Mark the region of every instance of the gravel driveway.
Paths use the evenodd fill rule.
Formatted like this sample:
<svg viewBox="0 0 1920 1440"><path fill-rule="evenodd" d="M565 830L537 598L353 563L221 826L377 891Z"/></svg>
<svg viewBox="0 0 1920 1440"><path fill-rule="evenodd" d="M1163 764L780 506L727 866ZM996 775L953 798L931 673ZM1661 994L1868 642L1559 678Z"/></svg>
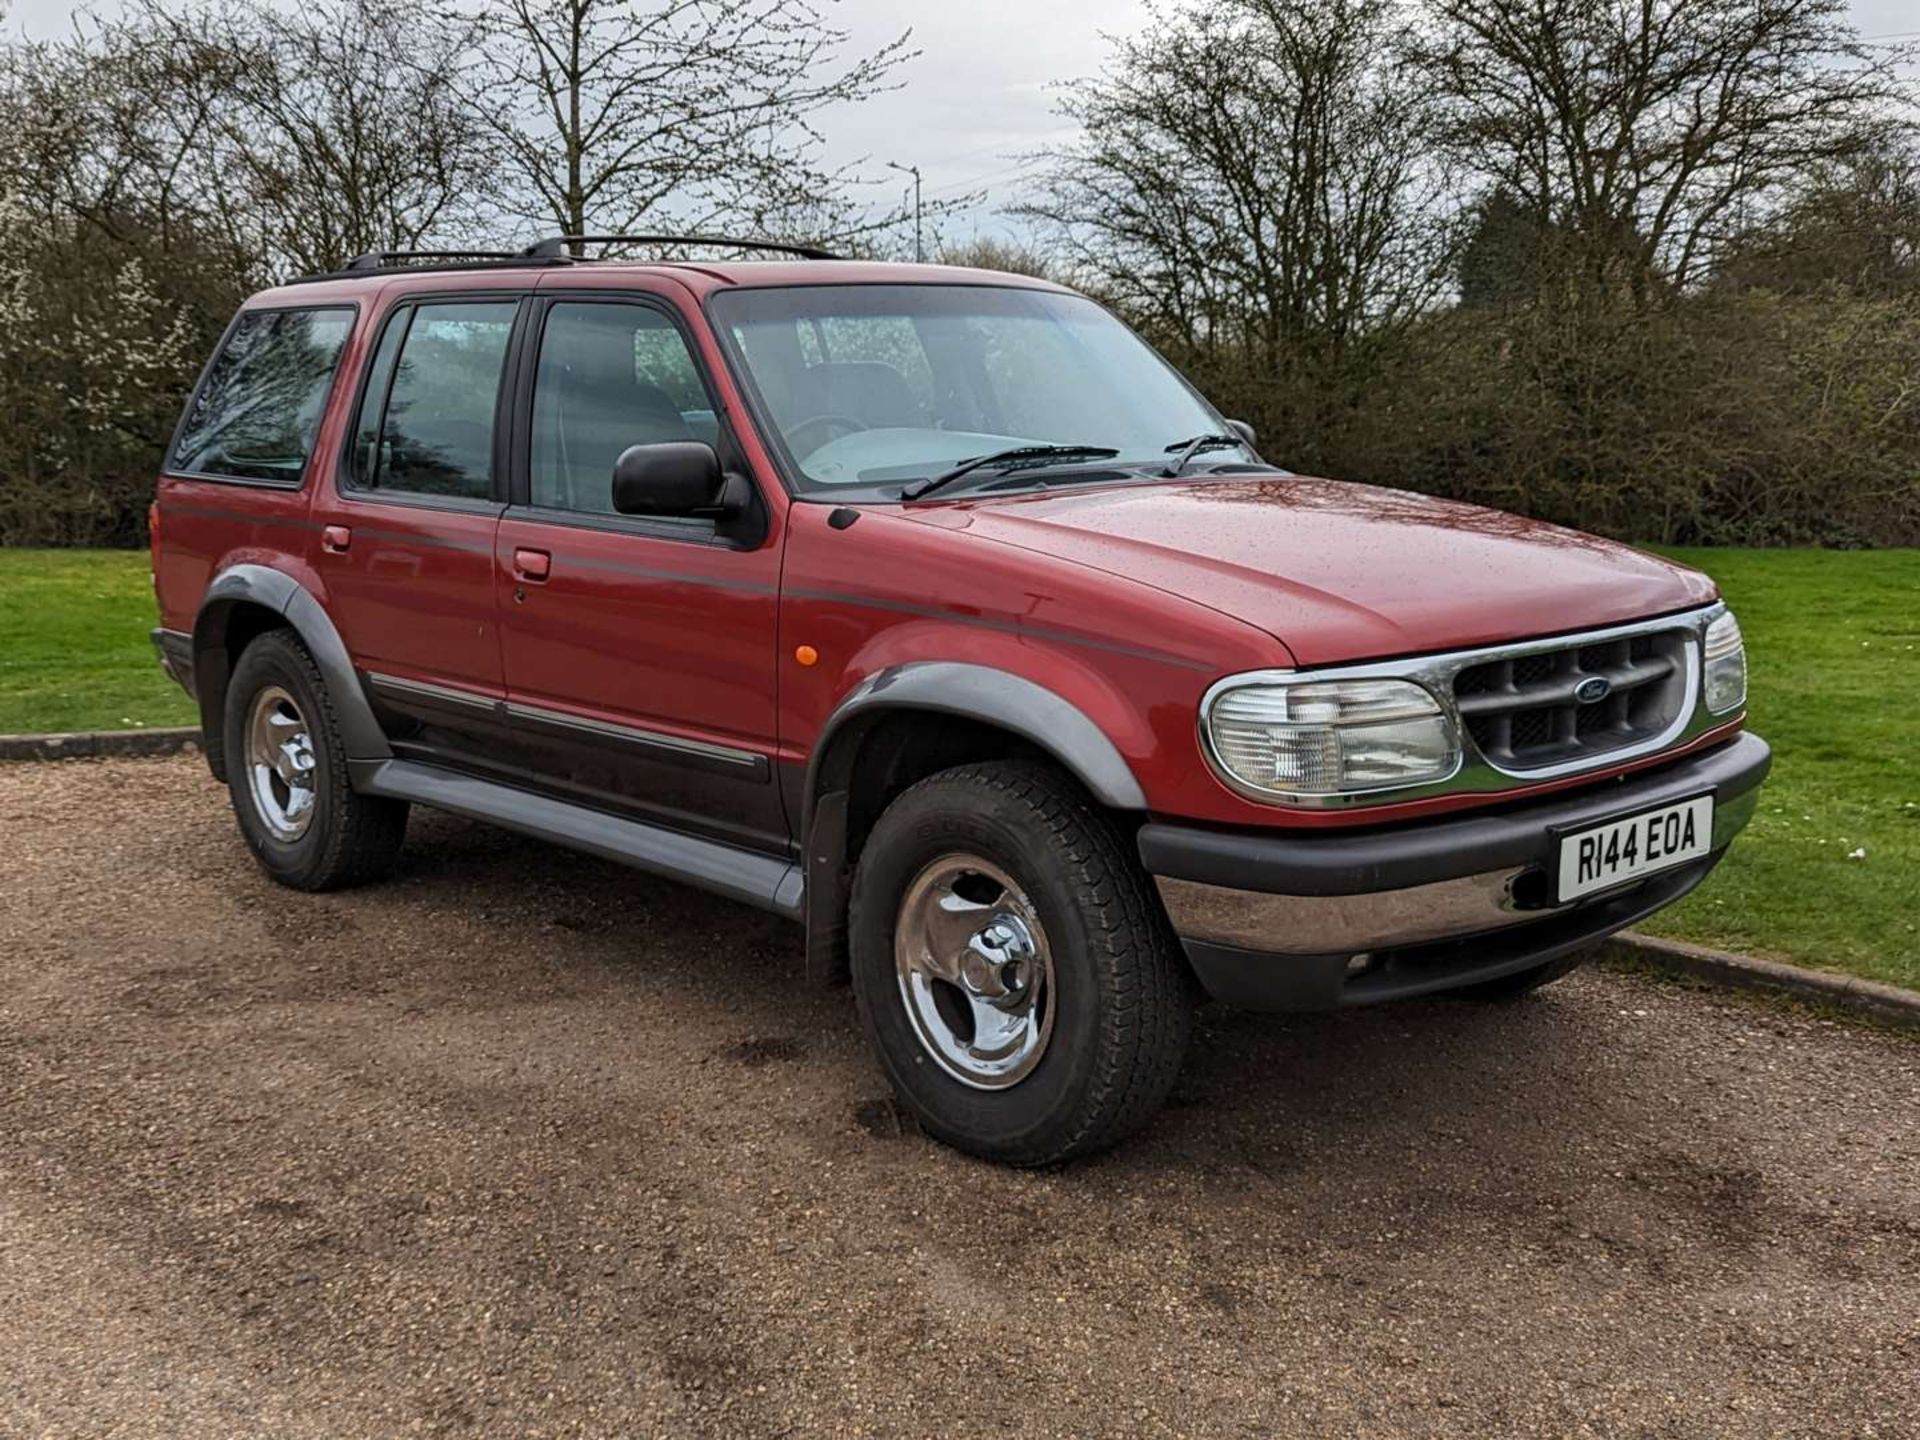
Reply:
<svg viewBox="0 0 1920 1440"><path fill-rule="evenodd" d="M1429 1003L1323 1019L1205 1013L1186 1077L1159 1123L1119 1153L1057 1174L1015 1174L961 1158L901 1127L860 1038L848 993L801 988L797 929L667 884L444 817L418 814L402 877L359 893L307 898L258 877L201 762L187 759L0 766L0 1434L25 1436L778 1435L1917 1435L1920 1427L1920 1048L1909 1040L1596 972L1511 1009Z"/></svg>

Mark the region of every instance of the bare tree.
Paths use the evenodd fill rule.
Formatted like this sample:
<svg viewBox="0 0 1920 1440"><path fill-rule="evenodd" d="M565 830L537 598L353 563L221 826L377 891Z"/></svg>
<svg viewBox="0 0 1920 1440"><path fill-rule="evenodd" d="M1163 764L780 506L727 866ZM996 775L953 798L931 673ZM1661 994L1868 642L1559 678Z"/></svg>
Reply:
<svg viewBox="0 0 1920 1440"><path fill-rule="evenodd" d="M1896 123L1901 93L1889 54L1863 44L1848 19L1845 0L1435 0L1436 22L1427 39L1426 60L1449 104L1449 135L1456 155L1538 219L1544 276L1572 283L1585 296L1625 295L1642 302L1692 286L1715 266L1727 237L1775 200L1785 183L1815 167L1872 149Z"/></svg>
<svg viewBox="0 0 1920 1440"><path fill-rule="evenodd" d="M70 34L57 40L16 42L0 54L0 77L12 102L10 183L30 208L49 217L70 217L94 240L163 256L179 243L201 253L220 220L222 179L211 155L230 86L254 57L209 45L181 46L139 14L106 21L82 13ZM247 265L238 250L232 254L236 281Z"/></svg>
<svg viewBox="0 0 1920 1440"><path fill-rule="evenodd" d="M1050 258L1040 250L1025 244L977 235L966 241L941 244L935 253L935 263L951 266L979 268L1046 279L1054 278Z"/></svg>
<svg viewBox="0 0 1920 1440"><path fill-rule="evenodd" d="M458 239L486 224L495 139L461 87L461 30L395 0L315 0L295 10L243 2L172 5L163 0L139 0L109 18L84 16L65 40L10 47L4 59L23 119L17 133L20 183L48 214L71 214L101 237L163 255L178 243L202 253L211 243L232 260L234 285L258 284L290 270L327 269L360 252Z"/></svg>
<svg viewBox="0 0 1920 1440"><path fill-rule="evenodd" d="M294 10L247 4L180 9L159 0L143 0L130 24L159 39L176 72L217 75L219 82L198 139L211 204L248 248L284 268L306 271L331 269L358 253L453 242L483 227L495 167L494 138L465 93L460 72L470 34L465 27L397 0L313 0Z"/></svg>
<svg viewBox="0 0 1920 1440"><path fill-rule="evenodd" d="M400 0L310 0L295 12L260 11L258 23L266 64L248 73L236 88L240 126L227 137L260 205L267 247L307 270L327 269L365 251L457 243L487 228L497 153L493 137L464 92L459 69L469 37L463 28Z"/></svg>
<svg viewBox="0 0 1920 1440"><path fill-rule="evenodd" d="M721 218L750 229L791 231L796 218L820 225L823 204L842 227L848 218L832 200L849 175L820 165L817 117L826 106L862 99L888 87L895 67L910 55L905 34L867 55L842 59L847 35L806 0L495 0L473 14L482 35L479 71L508 168L523 190L520 216L571 234L629 231L670 219L699 229Z"/></svg>
<svg viewBox="0 0 1920 1440"><path fill-rule="evenodd" d="M1139 37L1123 41L1102 76L1069 88L1061 111L1082 127L1084 139L1052 157L1040 194L1021 209L1056 228L1067 263L1139 318L1201 344L1246 348L1264 370L1286 370L1404 325L1428 307L1446 282L1446 178L1428 158L1430 108L1418 74L1402 61L1403 15L1395 0L1221 0L1162 12Z"/></svg>
<svg viewBox="0 0 1920 1440"><path fill-rule="evenodd" d="M1715 283L1727 289L1758 288L1794 295L1884 297L1920 294L1920 144L1908 143L1822 166L1809 175L1779 212L1731 242Z"/></svg>

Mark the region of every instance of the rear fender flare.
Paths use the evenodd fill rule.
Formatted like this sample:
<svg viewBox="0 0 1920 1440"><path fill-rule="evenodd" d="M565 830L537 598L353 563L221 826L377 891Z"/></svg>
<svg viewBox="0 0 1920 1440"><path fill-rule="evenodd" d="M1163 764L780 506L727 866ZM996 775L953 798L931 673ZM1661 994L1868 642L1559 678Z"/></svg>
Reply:
<svg viewBox="0 0 1920 1440"><path fill-rule="evenodd" d="M194 675L211 760L218 749L229 670L226 643L227 618L237 605L254 605L279 615L296 631L312 656L328 688L328 697L350 760L384 760L393 757L385 734L369 703L344 642L321 603L295 579L281 571L259 564L237 564L221 572L207 589L196 617L193 631Z"/></svg>

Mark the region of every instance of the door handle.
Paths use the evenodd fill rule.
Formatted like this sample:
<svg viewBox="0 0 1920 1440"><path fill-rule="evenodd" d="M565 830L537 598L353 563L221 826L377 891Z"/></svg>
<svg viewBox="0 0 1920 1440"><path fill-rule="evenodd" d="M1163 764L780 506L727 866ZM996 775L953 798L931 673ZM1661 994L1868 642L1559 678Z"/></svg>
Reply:
<svg viewBox="0 0 1920 1440"><path fill-rule="evenodd" d="M351 539L351 530L348 526L330 524L323 527L321 538L321 549L327 553L340 554L347 552Z"/></svg>
<svg viewBox="0 0 1920 1440"><path fill-rule="evenodd" d="M525 548L516 548L513 553L513 567L516 578L532 583L545 583L551 572L551 554L545 551Z"/></svg>

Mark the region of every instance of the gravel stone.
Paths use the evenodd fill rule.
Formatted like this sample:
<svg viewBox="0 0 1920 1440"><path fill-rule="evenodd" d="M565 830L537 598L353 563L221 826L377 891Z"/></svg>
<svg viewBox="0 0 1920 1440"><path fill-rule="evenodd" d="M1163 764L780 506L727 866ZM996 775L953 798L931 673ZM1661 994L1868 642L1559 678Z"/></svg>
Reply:
<svg viewBox="0 0 1920 1440"><path fill-rule="evenodd" d="M892 1104L860 1038L848 992L804 988L798 928L641 875L449 818L419 812L396 880L354 892L312 897L275 888L254 869L202 761L183 757L0 768L0 1436L534 1437L1515 1435L1902 1436L1920 1423L1920 1047L1911 1038L1609 972L1584 973L1513 1008L1430 1002L1320 1018L1203 1012L1186 1072L1159 1121L1118 1153L1052 1173L998 1170L930 1144Z"/></svg>

